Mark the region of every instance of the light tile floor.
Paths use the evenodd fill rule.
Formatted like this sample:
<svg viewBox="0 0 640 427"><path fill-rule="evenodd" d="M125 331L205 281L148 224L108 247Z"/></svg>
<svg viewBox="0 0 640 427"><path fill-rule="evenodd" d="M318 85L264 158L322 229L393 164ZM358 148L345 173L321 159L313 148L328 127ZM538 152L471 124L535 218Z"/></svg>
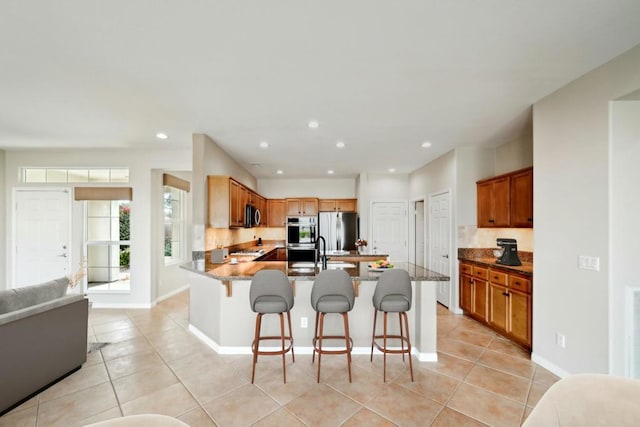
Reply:
<svg viewBox="0 0 640 427"><path fill-rule="evenodd" d="M310 356L297 355L295 365L287 355L287 385L282 383L281 358L265 357L259 359L255 384L250 384L251 356L220 356L188 332L188 291L162 302L150 310L121 310L93 309L90 315L89 341L111 343L98 351L91 353L82 369L0 418L0 426L75 426L136 413L160 413L176 417L192 426L302 426L306 425L347 426L428 426L519 426L544 393L558 378L532 361L527 353L474 320L438 307L438 363L420 363L414 358L415 383L410 381L408 366L398 355L388 357L386 385L382 380L382 356L376 355L372 364L367 356L353 356L353 384L348 382L344 356L323 357L321 384L315 382L315 369Z"/></svg>

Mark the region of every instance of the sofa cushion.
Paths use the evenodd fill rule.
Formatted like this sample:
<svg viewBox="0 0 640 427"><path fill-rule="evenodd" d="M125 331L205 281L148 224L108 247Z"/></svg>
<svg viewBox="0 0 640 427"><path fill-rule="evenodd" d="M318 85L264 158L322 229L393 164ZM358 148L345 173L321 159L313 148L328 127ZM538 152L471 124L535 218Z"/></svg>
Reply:
<svg viewBox="0 0 640 427"><path fill-rule="evenodd" d="M6 313L42 303L65 296L69 283L68 277L64 277L41 284L0 291L0 314Z"/></svg>

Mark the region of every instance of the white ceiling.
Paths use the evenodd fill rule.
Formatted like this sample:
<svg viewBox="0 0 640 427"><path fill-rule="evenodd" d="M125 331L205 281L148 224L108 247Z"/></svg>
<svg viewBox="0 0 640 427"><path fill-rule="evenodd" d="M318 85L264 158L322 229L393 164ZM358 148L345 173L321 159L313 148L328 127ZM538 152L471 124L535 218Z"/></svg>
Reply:
<svg viewBox="0 0 640 427"><path fill-rule="evenodd" d="M480 144L493 146L516 139L530 130L532 103L640 42L640 0L432 0L398 1L356 0L181 1L137 0L1 0L0 5L0 148L80 147L191 148L191 133L206 133L258 178L275 177L275 169L284 169L284 177L327 177L327 169L335 170L335 177L354 177L358 172L385 173L390 167L407 174L457 146ZM311 118L321 122L317 131L306 127ZM170 139L161 142L154 137L158 131L166 132ZM266 151L257 146L263 139L271 144ZM334 145L339 139L347 145L340 151ZM420 147L424 140L434 144L429 150Z"/></svg>

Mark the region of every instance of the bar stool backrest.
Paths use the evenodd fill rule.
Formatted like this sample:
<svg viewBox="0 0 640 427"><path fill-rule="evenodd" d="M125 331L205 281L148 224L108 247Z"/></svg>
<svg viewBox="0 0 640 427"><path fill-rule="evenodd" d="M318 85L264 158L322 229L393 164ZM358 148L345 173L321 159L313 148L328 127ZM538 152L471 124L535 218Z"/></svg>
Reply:
<svg viewBox="0 0 640 427"><path fill-rule="evenodd" d="M378 280L373 297L373 304L375 308L380 309L382 302L386 296L400 296L406 299L409 309L410 309L412 301L412 292L410 276L407 271L399 269L391 269L383 272Z"/></svg>
<svg viewBox="0 0 640 427"><path fill-rule="evenodd" d="M348 273L342 270L322 270L317 276L312 287L311 298L311 305L315 310L319 301L326 296L339 296L345 298L349 305L349 311L353 308L355 300L355 293L352 280Z"/></svg>
<svg viewBox="0 0 640 427"><path fill-rule="evenodd" d="M294 300L293 291L290 283L286 276L282 271L276 270L259 270L254 276L251 282L249 298L252 310L255 311L255 304L257 299L265 296L280 297L286 304L288 310L292 308L294 304Z"/></svg>

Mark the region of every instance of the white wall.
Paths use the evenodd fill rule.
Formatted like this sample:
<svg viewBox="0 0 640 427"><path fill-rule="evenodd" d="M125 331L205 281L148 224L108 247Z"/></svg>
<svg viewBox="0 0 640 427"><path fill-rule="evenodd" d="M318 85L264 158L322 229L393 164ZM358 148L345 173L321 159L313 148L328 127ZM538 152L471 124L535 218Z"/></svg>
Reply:
<svg viewBox="0 0 640 427"><path fill-rule="evenodd" d="M281 198L310 197L325 198L356 198L356 183L355 179L328 179L258 179L258 188L257 192L264 197L276 199Z"/></svg>
<svg viewBox="0 0 640 427"><path fill-rule="evenodd" d="M5 153L6 165L6 189L8 197L11 197L11 189L18 187L43 187L42 183L30 185L18 182L19 167L128 167L130 171L130 181L128 185L133 188L133 198L131 205L131 294L92 294L91 299L98 305L139 306L148 306L154 302L153 297L157 284L152 281L152 247L153 213L157 207L152 205L152 169L178 169L189 170L191 166L191 153L187 150L133 150L129 149L91 150L65 150L11 151ZM71 271L75 271L81 260L83 244L83 202L73 202L72 214ZM6 229L9 236L13 220L11 209L7 208L6 213L7 225ZM10 251L8 251L7 264L9 271L14 263Z"/></svg>
<svg viewBox="0 0 640 427"><path fill-rule="evenodd" d="M609 102L640 88L640 45L558 90L535 104L533 122L535 172L534 177L534 213L535 219L533 307L533 360L561 374L566 373L595 372L604 373L609 372L609 231L611 220L609 212L610 185L609 174ZM578 270L576 258L580 255L600 257L600 271ZM556 343L556 332L566 335L566 348L562 349ZM622 228L632 224L617 224Z"/></svg>
<svg viewBox="0 0 640 427"><path fill-rule="evenodd" d="M5 152L0 149L0 198L3 202L3 204L7 209L10 204L6 197L5 172ZM11 234L4 232L0 234L0 272L7 272L6 255L6 250L8 242L7 236ZM0 208L0 230L10 231L9 230L6 225L6 209ZM9 287L7 283L7 274L0 273L0 290L6 289Z"/></svg>
<svg viewBox="0 0 640 427"><path fill-rule="evenodd" d="M457 194L456 198L457 204L457 222L458 226L477 225L477 192L476 181L495 176L495 153L494 149L490 149L473 147L462 147L456 149L456 176Z"/></svg>
<svg viewBox="0 0 640 427"><path fill-rule="evenodd" d="M640 169L637 164L640 157L640 101L635 101L616 101L611 104L611 135L610 186L611 190L610 201L611 205L610 274L610 337L611 341L610 362L610 373L617 375L626 375L627 360L625 308L625 290L627 286L640 287L640 278L636 270L636 264L640 258L640 250L638 246L638 236L640 236L640 223L637 218L640 210L640 192L637 187L640 182Z"/></svg>
<svg viewBox="0 0 640 427"><path fill-rule="evenodd" d="M531 166L533 165L533 137L530 131L526 134L515 140L497 147L495 151L495 174L498 175Z"/></svg>

